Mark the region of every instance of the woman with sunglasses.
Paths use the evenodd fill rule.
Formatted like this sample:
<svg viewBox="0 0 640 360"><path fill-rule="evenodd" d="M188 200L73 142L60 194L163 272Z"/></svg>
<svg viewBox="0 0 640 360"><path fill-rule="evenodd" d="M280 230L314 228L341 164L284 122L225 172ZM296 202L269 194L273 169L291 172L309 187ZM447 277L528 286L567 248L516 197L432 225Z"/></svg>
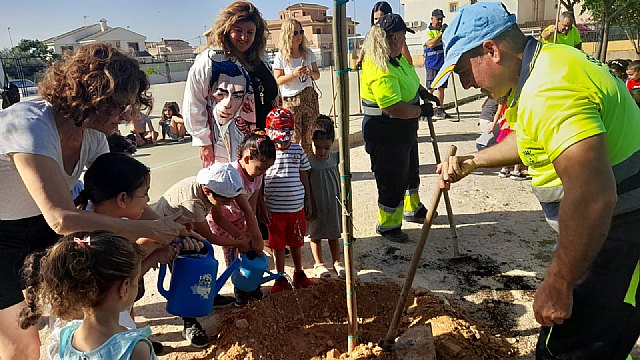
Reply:
<svg viewBox="0 0 640 360"><path fill-rule="evenodd" d="M184 227L173 221L175 217L160 219L149 207L144 210L143 218L160 220L124 220L75 209L70 190L76 183L85 166L90 164L100 155L109 151L106 136L116 132L121 116L135 113L152 105L147 78L135 59L108 44L93 44L81 47L73 54L50 66L39 86L40 99L20 102L0 113L0 176L2 183L0 190L0 343L0 358L5 360L20 359L39 359L40 343L37 326L20 329L17 321L19 312L26 306L22 291L30 285L21 282L20 273L27 255L43 250L57 242L60 236L79 231L108 230L135 241L138 237L147 237L166 244L180 236L189 235Z"/></svg>
<svg viewBox="0 0 640 360"><path fill-rule="evenodd" d="M287 19L282 23L279 50L274 60L274 75L279 86L283 99L283 107L291 111L294 115L295 127L293 141L299 143L307 154L312 153L311 140L313 129L313 125L319 114L318 95L314 89L313 80L318 80L320 75L314 54L309 48L301 23L294 19Z"/></svg>

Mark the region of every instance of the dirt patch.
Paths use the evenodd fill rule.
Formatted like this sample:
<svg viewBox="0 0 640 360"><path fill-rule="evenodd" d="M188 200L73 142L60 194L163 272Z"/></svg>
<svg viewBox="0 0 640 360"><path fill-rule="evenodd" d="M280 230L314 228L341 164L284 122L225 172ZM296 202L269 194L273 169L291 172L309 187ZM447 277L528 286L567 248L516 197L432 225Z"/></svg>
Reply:
<svg viewBox="0 0 640 360"><path fill-rule="evenodd" d="M384 352L377 344L386 334L401 289L400 285L391 282L363 283L357 287L357 292L360 344L351 355L347 356L347 318L345 284L339 281L328 281L311 288L269 296L242 309L232 309L221 314L215 328L207 329L210 334L219 334L211 347L199 353L173 353L171 359L191 359L195 358L233 360L238 359L276 359L289 360L312 359L397 359L393 352ZM468 318L458 305L424 290L415 290L409 300L409 305L401 321L399 332L431 322L438 359L506 359L514 357L515 350L509 342L479 323Z"/></svg>

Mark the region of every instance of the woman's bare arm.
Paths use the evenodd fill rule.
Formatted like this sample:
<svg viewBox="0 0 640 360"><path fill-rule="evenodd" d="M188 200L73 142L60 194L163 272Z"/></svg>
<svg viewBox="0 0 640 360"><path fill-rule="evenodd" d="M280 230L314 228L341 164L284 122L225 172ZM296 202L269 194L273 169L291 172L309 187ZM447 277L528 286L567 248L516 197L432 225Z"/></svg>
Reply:
<svg viewBox="0 0 640 360"><path fill-rule="evenodd" d="M148 237L162 243L168 243L177 237L188 235L186 229L169 217L156 220L125 220L76 209L73 203L70 192L63 177L58 162L46 156L20 153L11 155L18 171L29 192L42 213L49 226L58 234L65 235L78 231L108 230L134 240L141 237Z"/></svg>

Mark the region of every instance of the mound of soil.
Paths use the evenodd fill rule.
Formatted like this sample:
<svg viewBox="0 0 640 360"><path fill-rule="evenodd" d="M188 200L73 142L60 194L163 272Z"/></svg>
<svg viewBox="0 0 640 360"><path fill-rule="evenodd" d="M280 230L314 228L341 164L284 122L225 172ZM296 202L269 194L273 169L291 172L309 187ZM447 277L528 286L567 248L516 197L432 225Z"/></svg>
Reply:
<svg viewBox="0 0 640 360"><path fill-rule="evenodd" d="M198 358L230 360L235 359L280 359L284 360L317 359L396 359L394 352L384 352L376 343L385 336L401 290L399 285L392 283L362 283L357 288L358 327L360 344L351 355L347 355L347 316L345 286L340 280L321 283L311 288L285 292L266 297L261 301L252 303L245 308L229 310L222 314L214 329L207 329L209 334L218 334L211 347L198 354L190 353L171 358L182 359ZM507 359L514 356L515 350L507 341L466 317L460 307L432 294L426 290L415 291L408 301L409 305L401 321L400 333L411 327L431 324L438 359Z"/></svg>

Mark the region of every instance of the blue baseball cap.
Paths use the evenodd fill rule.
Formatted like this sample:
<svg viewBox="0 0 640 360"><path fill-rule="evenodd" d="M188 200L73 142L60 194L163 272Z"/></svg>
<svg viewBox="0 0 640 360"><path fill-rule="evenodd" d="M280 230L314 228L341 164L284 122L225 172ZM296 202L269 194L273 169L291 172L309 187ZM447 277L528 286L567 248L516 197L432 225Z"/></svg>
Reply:
<svg viewBox="0 0 640 360"><path fill-rule="evenodd" d="M442 39L444 45L445 55L444 63L432 83L431 88L438 88L446 81L453 71L460 57L466 52L480 45L487 40L493 39L516 23L516 15L509 13L504 4L497 2L482 2L462 7L458 15L443 33Z"/></svg>

